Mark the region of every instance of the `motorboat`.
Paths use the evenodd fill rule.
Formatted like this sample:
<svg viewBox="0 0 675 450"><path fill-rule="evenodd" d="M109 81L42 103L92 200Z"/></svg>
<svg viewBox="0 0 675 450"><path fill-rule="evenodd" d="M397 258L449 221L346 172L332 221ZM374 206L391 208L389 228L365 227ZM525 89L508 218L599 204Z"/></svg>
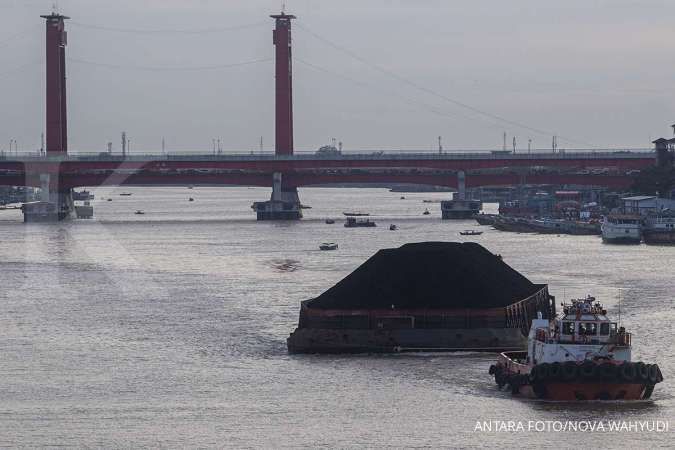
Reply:
<svg viewBox="0 0 675 450"><path fill-rule="evenodd" d="M465 236L473 236L482 235L483 233L482 231L474 230L463 230L465 231L460 231L459 234Z"/></svg>
<svg viewBox="0 0 675 450"><path fill-rule="evenodd" d="M319 246L320 250L327 251L334 250L338 249L338 245L339 244L330 242L331 243L323 243Z"/></svg>

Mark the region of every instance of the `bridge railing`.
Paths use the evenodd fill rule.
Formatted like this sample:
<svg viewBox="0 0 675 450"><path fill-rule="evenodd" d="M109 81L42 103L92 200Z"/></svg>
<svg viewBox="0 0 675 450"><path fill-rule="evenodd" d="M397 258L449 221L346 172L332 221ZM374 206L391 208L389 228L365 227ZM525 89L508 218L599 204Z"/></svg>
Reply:
<svg viewBox="0 0 675 450"><path fill-rule="evenodd" d="M52 161L56 162L113 161L141 162L152 161L313 161L317 160L332 161L375 160L534 160L599 159L639 159L655 157L655 152L650 149L615 150L611 149L599 150L581 150L554 153L546 152L505 154L497 152L451 152L441 154L425 152L380 152L344 153L337 155L326 155L310 153L303 153L278 156L271 153L234 153L220 154L176 153L160 154L154 153L125 155L104 153L73 153L63 156L42 156L37 153L11 154L0 154L0 161Z"/></svg>

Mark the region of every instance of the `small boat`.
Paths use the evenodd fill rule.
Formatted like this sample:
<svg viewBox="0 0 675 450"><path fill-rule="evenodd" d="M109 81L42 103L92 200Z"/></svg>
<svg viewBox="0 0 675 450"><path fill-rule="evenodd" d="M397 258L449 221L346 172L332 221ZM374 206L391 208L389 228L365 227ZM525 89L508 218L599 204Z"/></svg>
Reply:
<svg viewBox="0 0 675 450"><path fill-rule="evenodd" d="M195 201L194 200L194 198L190 197L188 201L191 202Z"/></svg>
<svg viewBox="0 0 675 450"><path fill-rule="evenodd" d="M467 236L482 235L483 233L482 231L472 230L465 230L459 232L460 235Z"/></svg>
<svg viewBox="0 0 675 450"><path fill-rule="evenodd" d="M195 188L194 187L193 185L190 185L186 188L191 189Z"/></svg>
<svg viewBox="0 0 675 450"><path fill-rule="evenodd" d="M118 195L123 196L130 196L133 194L131 193L121 193Z"/></svg>
<svg viewBox="0 0 675 450"><path fill-rule="evenodd" d="M308 205L303 205L302 203L299 207L301 208L299 209L312 209L312 207Z"/></svg>
<svg viewBox="0 0 675 450"><path fill-rule="evenodd" d="M335 220L331 219L326 219L325 222L327 224L334 224L335 222Z"/></svg>
<svg viewBox="0 0 675 450"><path fill-rule="evenodd" d="M355 217L347 217L346 221L344 225L346 227L375 227L376 223L372 221L369 220L371 219L359 219Z"/></svg>
<svg viewBox="0 0 675 450"><path fill-rule="evenodd" d="M528 338L527 351L504 352L499 355L496 364L491 366L489 371L499 388L508 385L513 395L558 401L609 400L641 400L650 398L656 384L664 380L659 365L631 361L632 346L630 333L609 318L606 309L590 295L586 299L572 300L570 304L562 304L563 312L556 317L545 319L540 311L537 319L532 320Z"/></svg>
<svg viewBox="0 0 675 450"><path fill-rule="evenodd" d="M112 201L112 198L108 198L107 201L110 202Z"/></svg>
<svg viewBox="0 0 675 450"><path fill-rule="evenodd" d="M144 211L140 210L136 210L134 214L138 215L142 215L145 214Z"/></svg>
<svg viewBox="0 0 675 450"><path fill-rule="evenodd" d="M319 246L320 250L329 251L338 249L338 244L336 243L331 243L333 242L329 243L323 243Z"/></svg>
<svg viewBox="0 0 675 450"><path fill-rule="evenodd" d="M423 215L429 215L430 213L428 209L425 209L424 213L423 211Z"/></svg>
<svg viewBox="0 0 675 450"><path fill-rule="evenodd" d="M393 224L392 223L389 227L389 230L394 231L398 229L397 225Z"/></svg>
<svg viewBox="0 0 675 450"><path fill-rule="evenodd" d="M369 213L359 212L343 212L343 215L348 216L367 216L371 215Z"/></svg>
<svg viewBox="0 0 675 450"><path fill-rule="evenodd" d="M405 200L407 198L405 196L401 196L400 198L401 200Z"/></svg>

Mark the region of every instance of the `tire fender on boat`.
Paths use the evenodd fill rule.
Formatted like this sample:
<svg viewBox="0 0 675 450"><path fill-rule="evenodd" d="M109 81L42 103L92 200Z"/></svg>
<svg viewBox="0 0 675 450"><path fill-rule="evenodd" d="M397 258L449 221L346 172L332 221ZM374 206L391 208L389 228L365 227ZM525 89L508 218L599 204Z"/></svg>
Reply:
<svg viewBox="0 0 675 450"><path fill-rule="evenodd" d="M642 362L637 362L635 365L639 381L645 383L649 381L649 370L647 366Z"/></svg>
<svg viewBox="0 0 675 450"><path fill-rule="evenodd" d="M563 364L561 374L562 379L566 381L572 381L577 377L578 373L577 366L575 362L571 361L568 361Z"/></svg>
<svg viewBox="0 0 675 450"><path fill-rule="evenodd" d="M622 380L630 383L631 382L635 381L637 374L636 365L629 362L625 362L620 366L619 373Z"/></svg>
<svg viewBox="0 0 675 450"><path fill-rule="evenodd" d="M650 365L647 365L648 377L649 383L652 384L656 384L658 381L658 367L656 364Z"/></svg>
<svg viewBox="0 0 675 450"><path fill-rule="evenodd" d="M579 370L579 374L581 378L585 380L589 380L594 378L596 374L596 365L589 361L585 361L580 367Z"/></svg>
<svg viewBox="0 0 675 450"><path fill-rule="evenodd" d="M601 379L606 380L612 380L616 378L617 371L616 370L616 366L610 363L602 363L598 368L598 374Z"/></svg>
<svg viewBox="0 0 675 450"><path fill-rule="evenodd" d="M540 382L546 381L550 376L550 364L546 363L543 363L537 366L536 376L536 380Z"/></svg>
<svg viewBox="0 0 675 450"><path fill-rule="evenodd" d="M548 373L551 380L556 381L560 380L562 373L562 365L558 362L556 361L550 365Z"/></svg>

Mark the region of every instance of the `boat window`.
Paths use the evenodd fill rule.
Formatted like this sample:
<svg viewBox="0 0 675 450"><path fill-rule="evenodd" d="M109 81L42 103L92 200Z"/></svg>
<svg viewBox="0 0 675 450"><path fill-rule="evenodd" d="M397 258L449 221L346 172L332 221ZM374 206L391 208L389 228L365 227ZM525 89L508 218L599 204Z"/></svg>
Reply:
<svg viewBox="0 0 675 450"><path fill-rule="evenodd" d="M605 336L608 335L609 335L610 325L609 323L602 323L600 327L600 334Z"/></svg>
<svg viewBox="0 0 675 450"><path fill-rule="evenodd" d="M590 323L584 322L579 324L579 335L596 335L597 333L597 324L592 322Z"/></svg>
<svg viewBox="0 0 675 450"><path fill-rule="evenodd" d="M611 323L610 326L610 334L614 335L615 334L617 333L617 323Z"/></svg>
<svg viewBox="0 0 675 450"><path fill-rule="evenodd" d="M565 335L573 335L574 333L574 322L563 322L562 327L562 333Z"/></svg>

